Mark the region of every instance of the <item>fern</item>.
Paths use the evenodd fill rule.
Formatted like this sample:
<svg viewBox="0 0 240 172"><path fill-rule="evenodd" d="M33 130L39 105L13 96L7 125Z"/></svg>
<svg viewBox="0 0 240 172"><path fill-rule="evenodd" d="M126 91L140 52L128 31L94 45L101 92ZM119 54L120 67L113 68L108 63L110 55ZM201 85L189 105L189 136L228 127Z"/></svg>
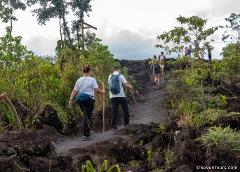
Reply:
<svg viewBox="0 0 240 172"><path fill-rule="evenodd" d="M88 159L84 165L82 165L81 172L120 172L120 168L119 165L115 165L108 167L108 162L109 161L105 160L104 161L100 168L98 169L100 170L95 169L93 166L91 161L89 160Z"/></svg>
<svg viewBox="0 0 240 172"><path fill-rule="evenodd" d="M3 117L1 119L8 124L10 124L14 126L15 126L16 122L16 119L14 113L11 109L11 107L4 102L0 102L0 111L4 112L3 113Z"/></svg>

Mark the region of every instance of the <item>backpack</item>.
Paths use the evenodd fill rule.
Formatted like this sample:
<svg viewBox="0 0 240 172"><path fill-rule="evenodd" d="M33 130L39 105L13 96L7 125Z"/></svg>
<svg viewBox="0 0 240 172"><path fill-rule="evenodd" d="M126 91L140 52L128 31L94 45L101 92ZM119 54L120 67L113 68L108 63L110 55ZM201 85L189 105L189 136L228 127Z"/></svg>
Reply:
<svg viewBox="0 0 240 172"><path fill-rule="evenodd" d="M159 65L158 64L154 64L153 69L154 67L154 72L160 72L161 69Z"/></svg>
<svg viewBox="0 0 240 172"><path fill-rule="evenodd" d="M121 89L120 86L120 77L119 79L120 74L116 75L113 74L110 76L109 89L112 94L119 94Z"/></svg>

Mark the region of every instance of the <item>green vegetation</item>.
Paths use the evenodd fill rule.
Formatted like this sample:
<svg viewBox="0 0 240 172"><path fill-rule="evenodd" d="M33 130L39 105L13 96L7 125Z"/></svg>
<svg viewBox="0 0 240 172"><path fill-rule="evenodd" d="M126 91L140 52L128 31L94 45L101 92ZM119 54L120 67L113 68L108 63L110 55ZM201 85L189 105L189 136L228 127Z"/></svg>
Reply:
<svg viewBox="0 0 240 172"><path fill-rule="evenodd" d="M201 51L197 52L198 51L195 47L195 53L192 58L188 56L178 57L176 60L168 62L173 68L166 87L168 103L171 119L176 122L182 135L186 130L188 136L186 142L192 143L192 139L196 142L200 143L207 148L207 156L210 157L215 155L217 151L227 152L235 157L239 157L240 144L239 141L239 119L240 115L239 111L234 108L234 102L237 106L239 100L240 72L239 68L240 64L239 28L239 21L240 15L233 14L225 20L230 23L227 27L227 29L234 31L234 35L230 35L226 36L227 32L225 32L224 39L226 42L228 38L232 38L229 44L226 45L223 49L223 56L222 60L212 60L211 63L199 57L201 57L208 52L210 47L203 48L206 44L210 45L207 40L210 35L216 31L216 28L211 28L210 30L206 30L205 38L202 39L202 46ZM183 43L189 45L193 41L194 43L194 37L188 40L186 31L182 28L176 28L169 32L165 32L157 38L164 43L174 43L178 45L174 46L172 52L177 49L180 51L183 47L178 48ZM196 19L202 24L206 22L198 18L194 17L187 18L181 17L177 19L180 20L183 25L188 24L189 31L194 31L190 28ZM170 163L174 159L173 152L166 153L165 158L166 159L165 168L171 167ZM195 134L189 133L190 130L197 131ZM164 48L164 44L160 44L159 47Z"/></svg>
<svg viewBox="0 0 240 172"><path fill-rule="evenodd" d="M169 169L170 168L174 165L176 158L175 151L170 149L168 149L164 152L165 156L165 169Z"/></svg>
<svg viewBox="0 0 240 172"><path fill-rule="evenodd" d="M208 150L208 152L211 152L211 149L214 148L218 148L218 150L229 150L238 154L240 150L240 133L236 131L235 131L229 127L224 128L220 127L211 127L213 128L209 128L209 130L199 138L197 139L202 142L204 146L206 146Z"/></svg>
<svg viewBox="0 0 240 172"><path fill-rule="evenodd" d="M219 27L213 27L206 29L205 29L207 22L208 21L197 16L192 16L188 18L186 17L180 16L177 18L177 22L182 25L167 32L164 32L157 37L159 41L159 43L155 47L164 48L169 54L174 53L176 53L180 58L180 55L187 43L193 46L194 46L193 53L196 58L202 58L204 54L205 49L210 46L210 42L212 42L211 35L213 35L218 28Z"/></svg>
<svg viewBox="0 0 240 172"><path fill-rule="evenodd" d="M147 152L147 159L148 165L151 169L152 165L153 157L153 153L152 148L149 148Z"/></svg>
<svg viewBox="0 0 240 172"><path fill-rule="evenodd" d="M106 160L104 160L103 164L97 169L94 168L91 162L92 161L87 160L85 165L82 166L82 172L120 172L120 168L119 165L115 165L111 166L108 165L108 161Z"/></svg>
<svg viewBox="0 0 240 172"><path fill-rule="evenodd" d="M93 74L97 79L100 86L103 81L106 85L108 75L111 71L115 61L107 46L102 45L100 39L95 39L86 51L83 52L79 50L73 50L69 48L64 48L60 50L56 58L44 57L40 57L27 50L27 48L21 44L21 37L13 37L8 30L5 35L0 38L0 88L1 92L6 92L10 99L18 100L29 107L31 110L32 115L39 114L47 104L53 106L58 112L59 117L64 126L73 118L68 115L70 112L68 108L68 99L76 81L81 74L81 66L85 64L90 64L93 70ZM72 59L74 56L74 64ZM97 100L101 100L97 96ZM100 106L99 102L96 106Z"/></svg>

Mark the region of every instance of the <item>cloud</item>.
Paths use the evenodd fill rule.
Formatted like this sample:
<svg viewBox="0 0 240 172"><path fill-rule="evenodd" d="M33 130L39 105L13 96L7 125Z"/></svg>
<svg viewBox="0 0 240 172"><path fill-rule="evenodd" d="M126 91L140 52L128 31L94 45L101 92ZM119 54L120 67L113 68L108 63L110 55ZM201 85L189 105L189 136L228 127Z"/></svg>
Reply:
<svg viewBox="0 0 240 172"><path fill-rule="evenodd" d="M158 51L154 47L156 38L150 36L145 33L134 32L127 30L121 30L119 31L115 31L110 35L109 36L103 35L104 39L103 42L108 45L110 50L114 55L117 58L121 58L119 59L126 58L133 58L142 59L147 58L151 56Z"/></svg>
<svg viewBox="0 0 240 172"><path fill-rule="evenodd" d="M92 2L93 9L90 18L86 18L86 22L98 27L98 37L102 38L103 42L108 45L112 53L119 58L146 58L159 53L159 49L154 48L156 40L156 35L162 32L170 29L177 25L176 18L180 15L186 16L197 15L208 19L208 27L222 25L226 23L224 18L229 16L233 12L239 13L240 0L203 0L199 1L189 0L170 0L166 1L154 0L149 1L129 0L114 1L110 0L102 0ZM27 9L26 11L16 11L16 14L19 20L15 22L13 31L14 35L21 35L25 44L27 45L29 49L40 55L55 55L55 51L56 41L59 39L58 28L59 30L58 21L54 19L48 22L46 26L39 26L36 21L36 17L32 17L31 9ZM5 25L0 24L0 36L5 32ZM216 51L220 49L222 43L219 40L220 44L214 44L217 46Z"/></svg>
<svg viewBox="0 0 240 172"><path fill-rule="evenodd" d="M38 37L30 37L32 38L27 41L24 41L28 49L32 51L38 55L44 56L45 55L49 55L54 56L55 54L55 49L58 38L51 37L51 38L36 36Z"/></svg>
<svg viewBox="0 0 240 172"><path fill-rule="evenodd" d="M232 13L239 13L239 9L238 8L240 5L240 1L238 0L208 0L207 4L203 6L203 7L196 11L196 13L202 17L209 18L223 18L231 14Z"/></svg>

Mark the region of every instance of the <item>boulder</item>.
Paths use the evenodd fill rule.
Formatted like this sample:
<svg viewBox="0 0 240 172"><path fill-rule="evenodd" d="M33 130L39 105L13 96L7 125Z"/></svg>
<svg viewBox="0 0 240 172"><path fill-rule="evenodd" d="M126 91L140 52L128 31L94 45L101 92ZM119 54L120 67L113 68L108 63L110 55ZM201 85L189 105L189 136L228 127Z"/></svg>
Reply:
<svg viewBox="0 0 240 172"><path fill-rule="evenodd" d="M57 111L51 106L49 105L48 104L40 115L39 119L40 123L55 127L59 132L61 132L63 128L63 126L59 118L58 117Z"/></svg>

